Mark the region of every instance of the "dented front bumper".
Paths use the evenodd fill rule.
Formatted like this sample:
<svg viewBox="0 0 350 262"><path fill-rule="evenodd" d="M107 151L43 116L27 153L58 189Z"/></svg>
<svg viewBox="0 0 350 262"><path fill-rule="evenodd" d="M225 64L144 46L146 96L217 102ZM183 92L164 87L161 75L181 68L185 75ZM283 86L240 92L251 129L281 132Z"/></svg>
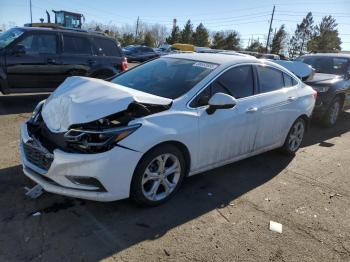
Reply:
<svg viewBox="0 0 350 262"><path fill-rule="evenodd" d="M27 124L23 123L21 127L21 131L20 154L25 175L42 186L45 190L49 192L67 196L99 201L113 201L129 197L130 187L132 177L137 164L142 156L142 153L117 146L106 152L94 154L67 153L57 149L54 150L52 155L41 146L39 141L34 141L35 150L43 150L44 158L47 157L51 163L41 165L36 158L29 157L26 153L25 146L33 146L33 139L28 132ZM88 183L81 183L85 179L88 181L98 181L92 185ZM40 158L40 151L38 153Z"/></svg>

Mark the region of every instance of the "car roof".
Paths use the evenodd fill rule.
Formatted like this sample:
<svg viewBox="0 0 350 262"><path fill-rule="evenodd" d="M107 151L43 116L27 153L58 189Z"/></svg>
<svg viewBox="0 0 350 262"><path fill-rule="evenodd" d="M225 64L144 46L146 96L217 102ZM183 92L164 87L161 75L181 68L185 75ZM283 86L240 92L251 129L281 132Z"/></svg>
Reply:
<svg viewBox="0 0 350 262"><path fill-rule="evenodd" d="M40 27L35 27L25 26L23 27L14 27L21 30L28 31L49 31L65 33L69 33L85 35L87 34L93 36L107 38L112 39L114 39L104 34L98 32L90 31L82 29L72 29L66 28L68 29L62 28L58 28Z"/></svg>
<svg viewBox="0 0 350 262"><path fill-rule="evenodd" d="M307 54L300 57L313 57L311 56L318 57L337 57L350 58L350 54L340 53L316 53L312 54Z"/></svg>
<svg viewBox="0 0 350 262"><path fill-rule="evenodd" d="M228 54L214 53L179 53L175 54L170 54L163 57L178 58L192 60L204 62L213 63L223 65L229 65L241 63L254 62L259 62L259 60L254 57L237 55Z"/></svg>

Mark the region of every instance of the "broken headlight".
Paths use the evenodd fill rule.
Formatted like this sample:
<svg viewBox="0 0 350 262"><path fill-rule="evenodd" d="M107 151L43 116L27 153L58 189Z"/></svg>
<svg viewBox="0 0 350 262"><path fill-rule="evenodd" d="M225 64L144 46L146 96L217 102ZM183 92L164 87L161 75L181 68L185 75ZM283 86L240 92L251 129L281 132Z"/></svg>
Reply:
<svg viewBox="0 0 350 262"><path fill-rule="evenodd" d="M72 129L66 132L64 136L66 142L70 147L79 151L90 153L95 153L107 151L116 145L120 141L128 136L136 130L142 125L140 124L136 124L130 126L122 127L118 127L99 130Z"/></svg>
<svg viewBox="0 0 350 262"><path fill-rule="evenodd" d="M43 100L39 102L32 113L31 117L30 117L29 121L33 122L37 122L36 121L46 100Z"/></svg>

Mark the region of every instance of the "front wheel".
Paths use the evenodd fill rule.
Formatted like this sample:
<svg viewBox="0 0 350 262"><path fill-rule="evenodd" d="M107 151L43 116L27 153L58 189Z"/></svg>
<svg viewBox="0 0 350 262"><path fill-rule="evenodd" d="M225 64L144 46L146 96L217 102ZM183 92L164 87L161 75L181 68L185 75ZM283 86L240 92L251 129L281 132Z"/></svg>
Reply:
<svg viewBox="0 0 350 262"><path fill-rule="evenodd" d="M290 154L292 155L296 153L296 152L299 148L302 142L305 133L305 129L306 125L304 120L302 118L298 118L293 124L288 134L284 144L282 148L281 148L284 153Z"/></svg>
<svg viewBox="0 0 350 262"><path fill-rule="evenodd" d="M341 102L339 98L337 98L333 100L333 101L322 120L323 125L327 127L331 127L335 125L338 119L339 114L341 110Z"/></svg>
<svg viewBox="0 0 350 262"><path fill-rule="evenodd" d="M185 175L186 165L182 152L176 147L172 145L163 145L152 150L145 155L141 160L136 169L132 180L130 196L134 201L143 206L155 206L163 203L170 199L176 192L179 188Z"/></svg>

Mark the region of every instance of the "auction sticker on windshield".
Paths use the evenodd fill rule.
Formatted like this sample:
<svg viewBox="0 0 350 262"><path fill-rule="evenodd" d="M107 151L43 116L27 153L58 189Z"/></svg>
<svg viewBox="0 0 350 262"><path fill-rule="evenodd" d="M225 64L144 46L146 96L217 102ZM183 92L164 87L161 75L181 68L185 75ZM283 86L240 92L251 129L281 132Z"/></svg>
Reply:
<svg viewBox="0 0 350 262"><path fill-rule="evenodd" d="M210 69L214 69L218 66L215 64L208 63L202 62L197 62L193 64L193 66L205 68Z"/></svg>

